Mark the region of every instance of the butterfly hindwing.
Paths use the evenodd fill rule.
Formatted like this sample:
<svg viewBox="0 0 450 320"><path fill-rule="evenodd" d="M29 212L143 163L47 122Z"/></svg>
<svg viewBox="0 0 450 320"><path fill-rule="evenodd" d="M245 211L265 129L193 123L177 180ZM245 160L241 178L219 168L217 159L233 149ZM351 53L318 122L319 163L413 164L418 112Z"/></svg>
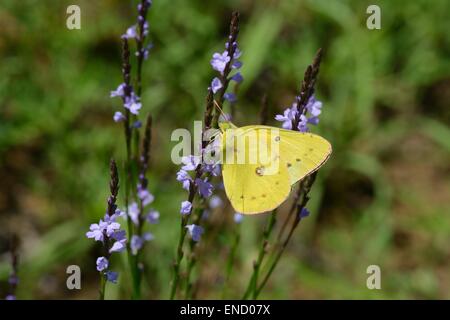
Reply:
<svg viewBox="0 0 450 320"><path fill-rule="evenodd" d="M247 142L240 145L236 141L236 144L229 143L224 146L225 150L232 148L234 152L234 161L224 161L222 170L225 189L227 195L234 209L240 213L251 214L264 212L272 210L279 206L288 196L291 190L287 168L279 163L280 158L277 152L272 158L271 153L271 143L267 144L268 152L263 154L259 157L250 161L251 157L259 153L259 143L254 144L248 143L248 138L257 136L257 141L265 144L270 139L266 132L259 130L255 130L250 126L237 129L232 133L240 137L236 140L238 141ZM244 163L237 161L239 156L243 157ZM227 141L227 132L223 136L223 141Z"/></svg>

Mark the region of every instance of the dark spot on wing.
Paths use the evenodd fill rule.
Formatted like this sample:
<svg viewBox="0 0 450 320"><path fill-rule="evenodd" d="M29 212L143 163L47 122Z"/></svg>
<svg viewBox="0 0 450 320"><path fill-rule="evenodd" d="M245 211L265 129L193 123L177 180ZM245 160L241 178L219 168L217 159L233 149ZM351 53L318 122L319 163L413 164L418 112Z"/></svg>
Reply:
<svg viewBox="0 0 450 320"><path fill-rule="evenodd" d="M292 164L291 163L287 163L287 166L288 168L292 166Z"/></svg>

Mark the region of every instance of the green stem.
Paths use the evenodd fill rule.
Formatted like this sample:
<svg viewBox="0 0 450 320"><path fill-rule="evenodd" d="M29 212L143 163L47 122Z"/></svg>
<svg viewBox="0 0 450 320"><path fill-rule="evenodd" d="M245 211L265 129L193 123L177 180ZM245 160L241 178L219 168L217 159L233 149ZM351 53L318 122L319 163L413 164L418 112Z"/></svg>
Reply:
<svg viewBox="0 0 450 320"><path fill-rule="evenodd" d="M180 266L183 256L183 247L184 241L187 231L185 227L187 223L189 216L190 215L184 215L181 220L180 229L180 236L177 249L177 255L176 260L174 264L174 279L172 283L170 294L170 300L174 300L176 292L178 285L180 277Z"/></svg>
<svg viewBox="0 0 450 320"><path fill-rule="evenodd" d="M222 292L222 299L225 299L227 292L227 286L234 266L234 262L238 246L239 246L240 240L240 230L236 229L234 233L234 240L227 260L226 267L225 277Z"/></svg>
<svg viewBox="0 0 450 320"><path fill-rule="evenodd" d="M296 218L291 228L287 237L283 243L282 247L281 247L271 265L268 271L260 285L257 288L254 293L253 298L257 300L257 298L267 282L273 272L290 240L293 234L293 233L301 219L297 218Z"/></svg>
<svg viewBox="0 0 450 320"><path fill-rule="evenodd" d="M244 295L242 299L244 300L248 299L249 295L253 292L253 298L255 298L257 287L258 276L261 265L267 252L267 248L268 240L270 236L276 221L276 210L273 210L263 235L263 239L261 247L259 252L257 261L253 264L253 272L246 290Z"/></svg>
<svg viewBox="0 0 450 320"><path fill-rule="evenodd" d="M106 282L106 278L104 274L100 272L100 285L99 296L99 300L104 300L105 294Z"/></svg>

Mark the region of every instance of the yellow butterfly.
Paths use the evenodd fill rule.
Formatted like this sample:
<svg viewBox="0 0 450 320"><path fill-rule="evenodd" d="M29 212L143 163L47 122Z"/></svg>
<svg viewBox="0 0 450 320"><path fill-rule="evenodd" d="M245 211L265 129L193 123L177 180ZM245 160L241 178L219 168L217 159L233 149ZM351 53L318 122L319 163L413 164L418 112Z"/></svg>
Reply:
<svg viewBox="0 0 450 320"><path fill-rule="evenodd" d="M294 184L320 168L330 156L332 149L331 144L325 139L320 136L307 132L305 133L260 125L252 125L239 128L227 121L219 123L220 133L219 148L222 153L222 171L225 190L228 198L236 211L245 214L256 214L270 211L276 208L287 199Z"/></svg>

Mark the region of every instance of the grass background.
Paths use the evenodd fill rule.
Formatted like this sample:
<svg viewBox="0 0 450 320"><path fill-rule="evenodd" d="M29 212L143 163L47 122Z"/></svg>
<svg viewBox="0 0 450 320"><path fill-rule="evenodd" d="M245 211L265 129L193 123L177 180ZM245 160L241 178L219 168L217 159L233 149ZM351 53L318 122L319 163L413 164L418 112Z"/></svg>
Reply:
<svg viewBox="0 0 450 320"><path fill-rule="evenodd" d="M161 212L161 223L151 229L156 238L147 249L146 298L167 298L179 222L179 203L187 197L174 176L178 168L170 162L170 133L178 127L191 128L193 119L201 119L206 91L213 74L209 61L213 53L223 49L231 11L241 12L241 32L239 38L242 54L244 82L240 88L235 124L256 124L262 96L267 93L271 119L293 101L306 67L319 47L325 49L316 95L324 104L320 125L313 130L332 142L334 154L318 176L309 207L313 214L302 222L262 297L279 299L338 298L362 299L450 298L450 205L449 201L450 101L450 18L447 1L375 1L381 8L382 30L366 29L366 7L374 1L226 0L209 1L155 0L149 14L150 37L155 47L144 67L143 114L151 112L155 121L149 188L156 196L154 207ZM104 214L108 189L108 163L111 155L121 163L124 156L122 127L112 122L113 113L121 108L119 100L109 99L109 92L121 82L120 63L120 36L136 19L136 1L105 0L101 1L1 0L0 9L0 293L6 295L9 266L7 241L11 231L19 234L22 241L18 298L96 298L98 276L94 268L98 246L83 236L90 225ZM239 260L231 282L230 297L240 298L248 280L266 216L247 217L240 227L243 238L239 250ZM231 244L229 235L221 234L211 242L218 246L203 249L198 298L220 298L221 264ZM82 269L82 291L70 291L65 288L66 266L77 263ZM70 31L65 27L66 9L71 3L81 6L82 29ZM372 264L380 265L382 274L382 291L366 289L366 267ZM129 281L125 270L118 286L108 285L108 298L128 297ZM231 227L232 211L220 213ZM125 263L118 258L116 267Z"/></svg>

